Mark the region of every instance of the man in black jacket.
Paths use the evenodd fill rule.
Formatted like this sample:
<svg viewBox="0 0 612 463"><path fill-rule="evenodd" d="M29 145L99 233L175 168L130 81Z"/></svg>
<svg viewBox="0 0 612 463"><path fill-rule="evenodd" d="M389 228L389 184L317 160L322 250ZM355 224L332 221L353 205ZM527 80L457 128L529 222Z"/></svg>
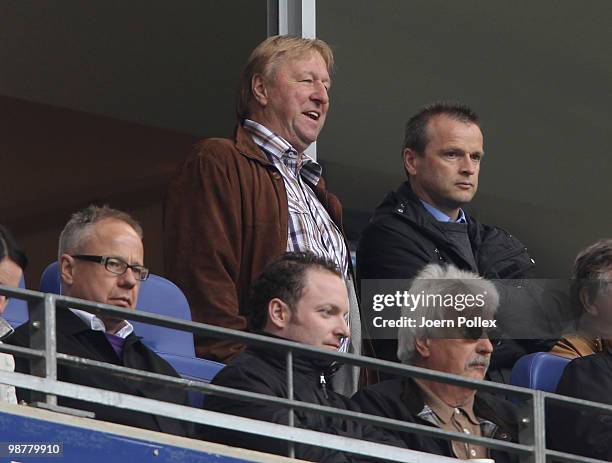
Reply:
<svg viewBox="0 0 612 463"><path fill-rule="evenodd" d="M418 274L410 289L410 293L422 296L415 305L402 311L402 319L406 322L399 330L398 356L402 363L479 380L483 379L488 368L493 347L487 336L487 326L494 325L499 296L493 284L472 273L459 270L451 265L445 268L431 263ZM431 380L402 377L381 382L357 392L353 399L364 412L402 421L440 428L449 431L513 442L518 441L518 420L513 404L469 388ZM518 458L504 451L488 449L479 445L395 430L390 433L403 441L407 448L460 459L475 459L492 458L497 463L517 462Z"/></svg>
<svg viewBox="0 0 612 463"><path fill-rule="evenodd" d="M404 168L409 178L395 192L391 192L375 210L369 224L363 232L357 253L357 268L363 294L364 280L411 279L428 263L451 263L458 268L471 271L490 279L521 279L530 276L535 264L522 243L502 228L482 224L461 209L471 201L477 191L479 171L484 154L482 133L477 115L468 107L454 103L435 103L424 108L407 122L403 153ZM374 339L375 357L396 361L397 339ZM370 307L364 303L362 311L366 320Z"/></svg>
<svg viewBox="0 0 612 463"><path fill-rule="evenodd" d="M136 306L140 283L148 277L148 270L143 264L142 227L126 213L106 207L89 206L73 215L61 233L59 247L59 268L64 295L134 310ZM81 310L58 307L56 313L57 337L57 352L146 371L178 377L173 367L151 350L134 334L132 325L126 320L102 314L97 315ZM58 380L117 392L186 405L187 397L185 391L157 384L132 380L97 370L70 365L58 364ZM148 411L137 412L59 396L58 405L94 412L97 419L183 436L192 435L191 424L152 414ZM17 329L8 342L20 346L29 347L33 324L27 323ZM30 372L30 362L23 358L16 358L16 372ZM29 401L29 393L25 390L17 390L18 399Z"/></svg>
<svg viewBox="0 0 612 463"><path fill-rule="evenodd" d="M266 268L252 286L248 317L251 331L336 351L344 338L350 335L346 320L349 305L347 291L342 277L334 263L309 253L287 253ZM224 367L214 379L212 384L284 398L288 397L285 355L283 350L250 347ZM333 391L330 386L330 380L336 368L328 361L294 353L294 399L301 401L348 410L360 411L347 398ZM317 431L397 445L401 443L370 427L343 419L310 412L295 411L295 426ZM204 409L282 424L288 424L288 410L282 407L208 395L205 400ZM285 455L289 454L287 442L269 437L257 436L219 428L210 427L203 430L202 439L264 452ZM296 458L320 462L339 462L362 461L336 451L298 444L295 449Z"/></svg>
<svg viewBox="0 0 612 463"><path fill-rule="evenodd" d="M549 449L576 454L605 461L612 461L612 413L575 405L563 405L554 403L548 405L547 414L547 435ZM580 399L612 405L612 399L610 395L612 388L612 349L608 348L606 351L577 358L571 361L564 371L556 390L556 393Z"/></svg>

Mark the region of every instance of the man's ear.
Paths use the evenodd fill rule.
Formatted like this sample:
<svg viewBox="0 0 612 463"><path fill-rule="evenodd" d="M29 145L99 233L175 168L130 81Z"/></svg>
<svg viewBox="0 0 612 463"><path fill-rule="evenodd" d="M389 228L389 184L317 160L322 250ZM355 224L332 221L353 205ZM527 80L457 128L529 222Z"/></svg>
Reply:
<svg viewBox="0 0 612 463"><path fill-rule="evenodd" d="M422 337L417 337L415 340L415 349L419 354L422 358L428 358L430 355L430 343L429 339Z"/></svg>
<svg viewBox="0 0 612 463"><path fill-rule="evenodd" d="M589 296L587 288L582 288L579 294L579 298L582 306L587 313L597 318L599 311L597 307L593 302Z"/></svg>
<svg viewBox="0 0 612 463"><path fill-rule="evenodd" d="M403 150L404 167L406 172L410 175L414 175L417 173L416 160L418 154L412 149L407 148Z"/></svg>
<svg viewBox="0 0 612 463"><path fill-rule="evenodd" d="M74 280L74 267L75 259L71 256L65 253L59 258L59 270L61 282L62 286L69 286L73 284Z"/></svg>
<svg viewBox="0 0 612 463"><path fill-rule="evenodd" d="M268 98L268 93L264 76L259 73L252 76L251 83L251 90L254 97L257 102L263 107L267 106Z"/></svg>
<svg viewBox="0 0 612 463"><path fill-rule="evenodd" d="M278 298L274 298L269 301L268 306L268 322L276 328L280 330L284 329L287 325L291 316L290 308L285 302Z"/></svg>

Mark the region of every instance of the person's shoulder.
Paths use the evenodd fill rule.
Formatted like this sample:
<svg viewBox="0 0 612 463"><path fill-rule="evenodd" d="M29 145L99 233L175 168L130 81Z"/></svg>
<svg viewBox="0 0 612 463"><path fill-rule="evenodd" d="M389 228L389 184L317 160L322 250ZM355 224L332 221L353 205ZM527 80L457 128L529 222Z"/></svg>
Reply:
<svg viewBox="0 0 612 463"><path fill-rule="evenodd" d="M509 424L516 425L518 419L517 408L515 404L505 399L487 392L477 392L475 405L477 404L480 408L487 407L494 410L493 414L490 418L492 419L497 418Z"/></svg>
<svg viewBox="0 0 612 463"><path fill-rule="evenodd" d="M409 414L406 410L406 404L404 404L402 399L403 383L402 379L393 379L384 381L367 387L358 391L353 395L351 399L362 412L392 418L403 419Z"/></svg>
<svg viewBox="0 0 612 463"><path fill-rule="evenodd" d="M246 350L227 363L214 378L213 383L221 385L226 382L230 382L240 378L245 379L254 379L263 381L274 373L274 368L264 359L250 351Z"/></svg>
<svg viewBox="0 0 612 463"><path fill-rule="evenodd" d="M510 247L525 247L519 238L503 227L495 225L487 224L480 222L472 216L469 216L469 221L480 230L481 237L483 242L494 242L499 245L504 245Z"/></svg>
<svg viewBox="0 0 612 463"><path fill-rule="evenodd" d="M235 140L229 138L219 137L211 137L209 138L202 139L196 142L194 151L197 153L204 153L209 151L222 150L236 150L236 144Z"/></svg>
<svg viewBox="0 0 612 463"><path fill-rule="evenodd" d="M570 374L576 374L580 375L584 373L599 372L604 372L612 376L612 352L608 351L598 353L576 358L568 363L564 371Z"/></svg>
<svg viewBox="0 0 612 463"><path fill-rule="evenodd" d="M235 140L224 138L207 138L197 142L175 173L170 184L170 192L174 189L183 190L185 184L190 184L197 178L202 175L206 176L208 183L216 179L223 182L227 182L228 176L234 178L237 172L244 170L244 166L248 161L247 157L237 149Z"/></svg>
<svg viewBox="0 0 612 463"><path fill-rule="evenodd" d="M369 222L365 228L364 233L380 231L400 231L403 233L419 233L419 229L423 226L422 221L420 217L423 211L419 210L421 206L410 199L404 197L397 191L392 191L387 193L383 200L374 210Z"/></svg>
<svg viewBox="0 0 612 463"><path fill-rule="evenodd" d="M565 368L557 388L557 393L583 399L610 402L607 398L609 395L609 390L612 386L612 353L608 351L577 358L571 361Z"/></svg>
<svg viewBox="0 0 612 463"><path fill-rule="evenodd" d="M200 140L195 144L191 154L187 159L197 160L200 162L213 162L217 163L238 157L240 154L236 146L235 140L218 137L213 137Z"/></svg>
<svg viewBox="0 0 612 463"><path fill-rule="evenodd" d="M15 331L9 336L3 340L4 343L17 346L24 347L29 347L30 329L30 323L26 322L15 329Z"/></svg>
<svg viewBox="0 0 612 463"><path fill-rule="evenodd" d="M403 389L403 381L400 379L390 379L392 380L387 380L368 386L356 392L353 398L358 399L362 397L377 397L381 398L388 397L395 401L399 397Z"/></svg>

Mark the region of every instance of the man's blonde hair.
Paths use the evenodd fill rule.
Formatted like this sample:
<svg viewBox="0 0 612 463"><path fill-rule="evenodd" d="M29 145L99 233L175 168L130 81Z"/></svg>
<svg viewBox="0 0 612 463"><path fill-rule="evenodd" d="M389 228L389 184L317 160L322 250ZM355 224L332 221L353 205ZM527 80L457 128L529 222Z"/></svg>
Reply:
<svg viewBox="0 0 612 463"><path fill-rule="evenodd" d="M258 45L251 54L241 74L237 93L236 110L237 116L240 121L250 116L253 97L251 85L253 76L260 74L268 78L273 75L281 61L301 57L311 52L316 52L320 54L326 64L328 73L331 74L334 62L333 53L328 44L322 40L283 35L269 37Z"/></svg>

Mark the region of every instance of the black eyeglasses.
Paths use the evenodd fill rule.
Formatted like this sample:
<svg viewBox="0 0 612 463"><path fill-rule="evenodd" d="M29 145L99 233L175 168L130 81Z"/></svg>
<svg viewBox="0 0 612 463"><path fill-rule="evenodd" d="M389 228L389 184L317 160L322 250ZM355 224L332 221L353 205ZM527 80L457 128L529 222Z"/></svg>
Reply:
<svg viewBox="0 0 612 463"><path fill-rule="evenodd" d="M143 281L147 279L149 275L149 269L140 265L131 265L119 258L113 257L90 255L73 255L72 258L99 263L104 265L106 270L117 275L122 275L129 269L131 269L136 279L140 281Z"/></svg>

